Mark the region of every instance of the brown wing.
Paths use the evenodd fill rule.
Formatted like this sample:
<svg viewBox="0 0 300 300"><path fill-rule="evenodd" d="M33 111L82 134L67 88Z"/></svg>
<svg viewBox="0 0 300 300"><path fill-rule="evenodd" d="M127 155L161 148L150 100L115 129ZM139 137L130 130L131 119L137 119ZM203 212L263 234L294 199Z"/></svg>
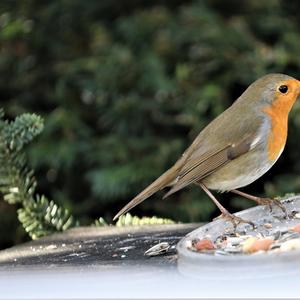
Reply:
<svg viewBox="0 0 300 300"><path fill-rule="evenodd" d="M176 182L170 190L164 197L165 198L181 189L194 182L196 182L204 178L231 161L236 158L246 153L251 150L251 144L253 140L253 136L251 135L244 139L243 141L236 145L235 144L227 145L221 149L214 151L207 152L202 155L186 162L186 163L180 172L177 178Z"/></svg>

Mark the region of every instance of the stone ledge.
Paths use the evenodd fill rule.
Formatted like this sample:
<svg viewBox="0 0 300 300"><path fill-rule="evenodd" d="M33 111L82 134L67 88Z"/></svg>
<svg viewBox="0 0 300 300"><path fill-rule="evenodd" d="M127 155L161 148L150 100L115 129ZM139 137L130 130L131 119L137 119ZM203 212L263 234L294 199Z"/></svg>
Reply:
<svg viewBox="0 0 300 300"><path fill-rule="evenodd" d="M144 252L155 244L166 241L175 246L180 239L189 232L201 225L199 224L172 224L168 225L157 225L114 227L80 227L72 229L60 234L56 234L7 249L0 252L0 267L7 267L22 268L22 266L31 266L35 268L49 268L62 266L87 265L106 265L131 264L137 265L142 264L175 264L175 260L169 259L176 253L175 247L166 255L149 258L144 256Z"/></svg>

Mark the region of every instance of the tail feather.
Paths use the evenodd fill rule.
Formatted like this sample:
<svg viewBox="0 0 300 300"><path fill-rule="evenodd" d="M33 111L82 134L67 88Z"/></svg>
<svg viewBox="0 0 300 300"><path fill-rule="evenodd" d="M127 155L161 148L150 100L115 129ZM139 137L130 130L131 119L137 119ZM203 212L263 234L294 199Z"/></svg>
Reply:
<svg viewBox="0 0 300 300"><path fill-rule="evenodd" d="M113 220L115 220L127 212L134 207L142 202L155 193L168 185L174 181L178 174L177 167L175 164L173 167L168 170L164 173L157 179L133 199L117 213Z"/></svg>

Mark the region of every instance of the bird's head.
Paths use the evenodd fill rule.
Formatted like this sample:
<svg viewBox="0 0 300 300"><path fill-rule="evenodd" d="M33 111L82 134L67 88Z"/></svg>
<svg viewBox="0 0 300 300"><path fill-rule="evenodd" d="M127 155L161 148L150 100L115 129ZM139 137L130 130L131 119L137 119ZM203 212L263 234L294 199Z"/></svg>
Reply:
<svg viewBox="0 0 300 300"><path fill-rule="evenodd" d="M260 78L250 85L244 94L244 99L248 102L252 104L257 104L258 110L266 107L276 107L282 111L282 113L288 113L291 109L296 100L300 93L300 81L290 76L283 74L269 74Z"/></svg>

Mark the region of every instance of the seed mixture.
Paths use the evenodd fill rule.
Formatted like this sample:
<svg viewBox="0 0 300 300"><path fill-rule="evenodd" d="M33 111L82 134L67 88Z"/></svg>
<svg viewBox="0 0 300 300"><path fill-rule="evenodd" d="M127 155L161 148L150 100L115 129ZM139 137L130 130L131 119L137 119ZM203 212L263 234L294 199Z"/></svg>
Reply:
<svg viewBox="0 0 300 300"><path fill-rule="evenodd" d="M300 212L296 210L290 210L287 218L281 215L270 213L263 218L259 218L255 222L256 228L252 230L251 226L241 226L239 225L236 231L229 227L225 227L224 232L217 234L211 227L197 236L190 239L187 245L187 248L193 251L215 255L230 255L245 254L245 255L277 253L281 253L293 250L300 250Z"/></svg>

